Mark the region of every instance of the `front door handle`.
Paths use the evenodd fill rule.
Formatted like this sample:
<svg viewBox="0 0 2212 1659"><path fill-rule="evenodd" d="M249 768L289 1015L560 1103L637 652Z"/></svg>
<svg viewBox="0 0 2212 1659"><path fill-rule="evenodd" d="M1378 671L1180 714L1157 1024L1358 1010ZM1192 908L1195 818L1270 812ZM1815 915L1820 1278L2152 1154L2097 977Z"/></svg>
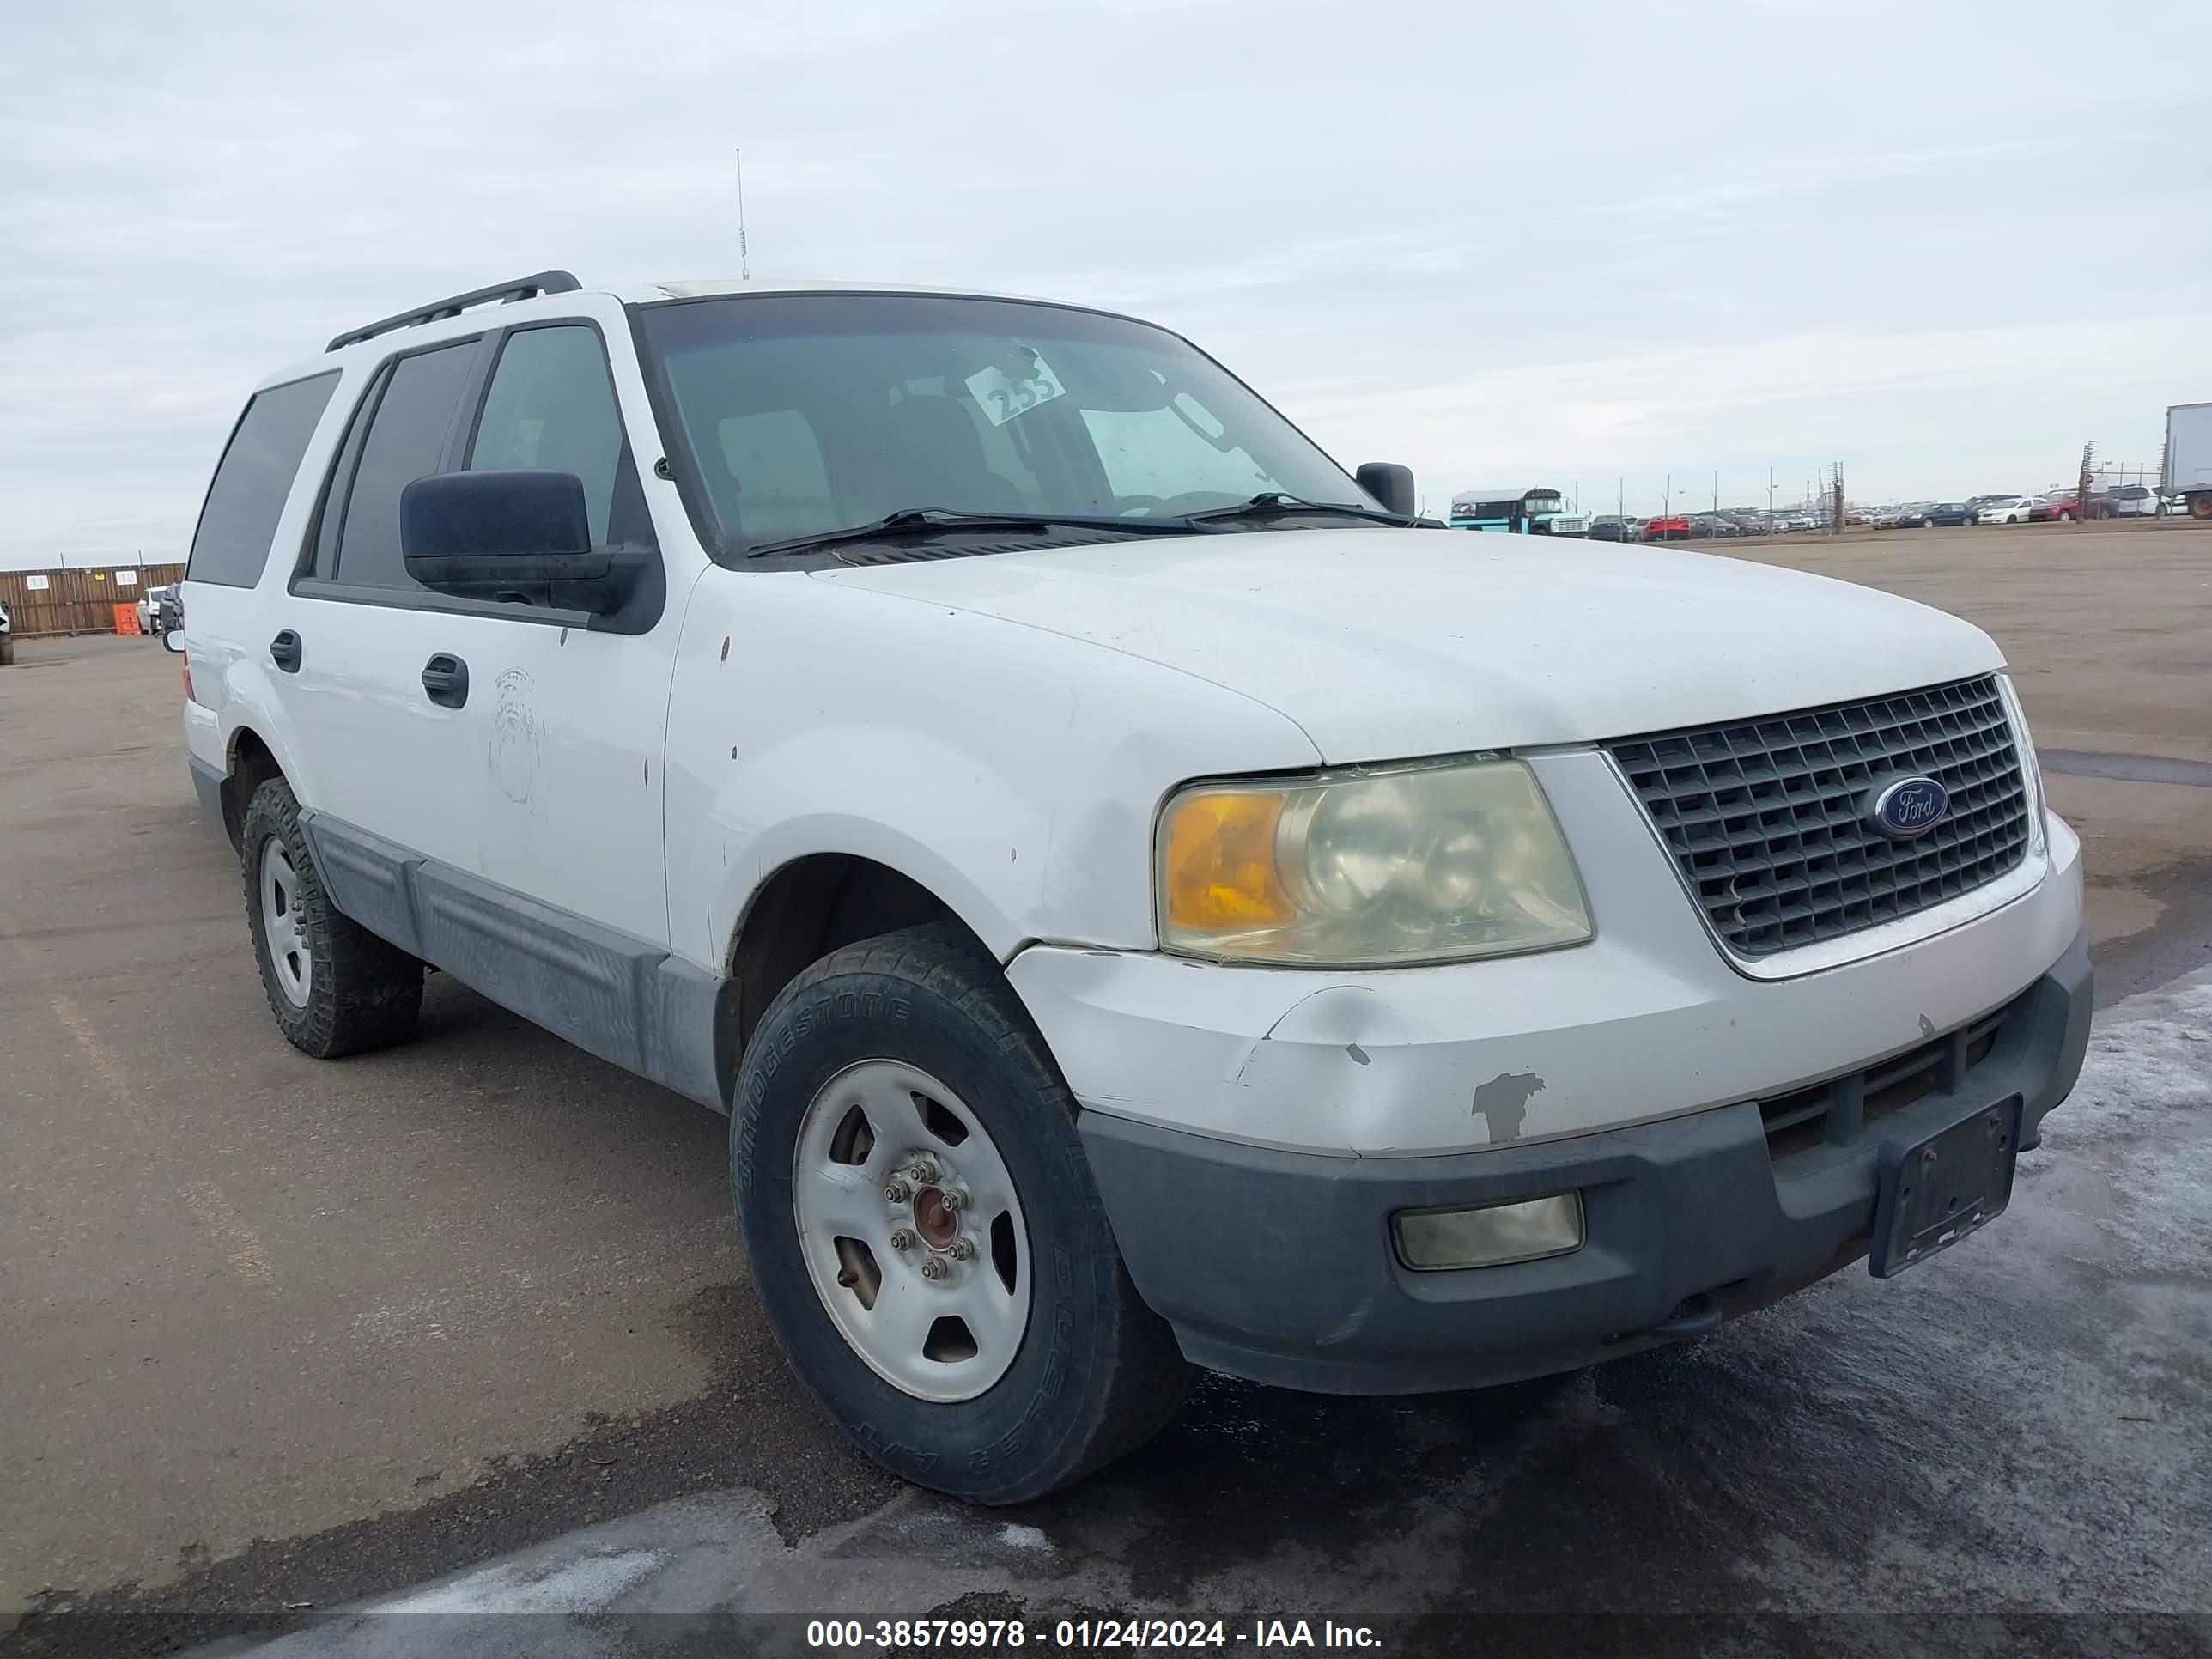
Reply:
<svg viewBox="0 0 2212 1659"><path fill-rule="evenodd" d="M288 629L278 633L270 645L270 654L272 661L282 672L295 674L300 669L302 659L302 642L296 632Z"/></svg>
<svg viewBox="0 0 2212 1659"><path fill-rule="evenodd" d="M431 701L442 706L455 708L462 708L467 700L469 683L468 669L465 661L452 654L441 653L431 656L422 672L422 683Z"/></svg>

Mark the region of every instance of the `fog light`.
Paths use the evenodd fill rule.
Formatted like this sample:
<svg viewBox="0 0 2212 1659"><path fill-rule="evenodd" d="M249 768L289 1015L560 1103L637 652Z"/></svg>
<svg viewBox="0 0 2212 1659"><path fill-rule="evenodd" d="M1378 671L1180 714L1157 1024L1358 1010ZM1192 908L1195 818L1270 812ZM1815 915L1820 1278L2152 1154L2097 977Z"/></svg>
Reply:
<svg viewBox="0 0 2212 1659"><path fill-rule="evenodd" d="M1531 1261L1571 1252L1584 1243L1583 1214L1579 1193L1566 1194L1487 1207L1400 1212L1393 1218L1400 1255L1407 1266L1420 1270L1455 1269Z"/></svg>

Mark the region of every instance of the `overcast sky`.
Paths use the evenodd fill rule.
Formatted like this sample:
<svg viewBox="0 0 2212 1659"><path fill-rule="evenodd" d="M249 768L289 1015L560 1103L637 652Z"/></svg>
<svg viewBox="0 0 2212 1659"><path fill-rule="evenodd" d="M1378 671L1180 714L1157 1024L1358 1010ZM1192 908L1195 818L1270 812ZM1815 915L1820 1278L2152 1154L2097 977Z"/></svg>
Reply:
<svg viewBox="0 0 2212 1659"><path fill-rule="evenodd" d="M2140 3L2118 15L2059 3L1614 4L1000 3L599 5L111 4L5 8L0 45L0 499L9 509L0 566L182 557L219 445L252 383L348 326L442 294L552 265L592 283L737 274L733 148L742 143L754 273L1003 288L1130 310L1185 331L1259 387L1342 461L1406 460L1433 509L1471 483L1578 483L1586 507L1656 511L1670 470L1678 504L1763 502L1770 466L1787 501L1830 459L1863 501L2042 488L2068 477L2086 439L2115 460L2156 464L2166 404L2212 399L2212 5Z"/></svg>

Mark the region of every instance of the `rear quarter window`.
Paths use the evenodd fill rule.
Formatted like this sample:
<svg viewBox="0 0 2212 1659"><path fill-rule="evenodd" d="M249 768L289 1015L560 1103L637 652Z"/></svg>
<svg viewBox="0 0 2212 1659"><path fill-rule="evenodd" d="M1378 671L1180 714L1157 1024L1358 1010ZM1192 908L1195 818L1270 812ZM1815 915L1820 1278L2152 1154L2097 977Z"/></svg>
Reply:
<svg viewBox="0 0 2212 1659"><path fill-rule="evenodd" d="M219 463L206 498L188 556L187 580L244 587L257 586L269 557L274 534L307 447L340 376L334 371L258 392L249 402Z"/></svg>

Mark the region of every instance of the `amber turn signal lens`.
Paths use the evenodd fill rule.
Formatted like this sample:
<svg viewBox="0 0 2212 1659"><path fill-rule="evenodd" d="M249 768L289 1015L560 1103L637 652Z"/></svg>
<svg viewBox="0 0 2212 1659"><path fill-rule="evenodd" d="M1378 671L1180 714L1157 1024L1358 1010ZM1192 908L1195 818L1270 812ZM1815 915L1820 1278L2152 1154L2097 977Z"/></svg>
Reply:
<svg viewBox="0 0 2212 1659"><path fill-rule="evenodd" d="M1276 792L1243 791L1189 793L1173 804L1165 836L1163 873L1168 921L1176 927L1208 933L1288 923L1297 913L1276 872L1275 836L1285 799Z"/></svg>

